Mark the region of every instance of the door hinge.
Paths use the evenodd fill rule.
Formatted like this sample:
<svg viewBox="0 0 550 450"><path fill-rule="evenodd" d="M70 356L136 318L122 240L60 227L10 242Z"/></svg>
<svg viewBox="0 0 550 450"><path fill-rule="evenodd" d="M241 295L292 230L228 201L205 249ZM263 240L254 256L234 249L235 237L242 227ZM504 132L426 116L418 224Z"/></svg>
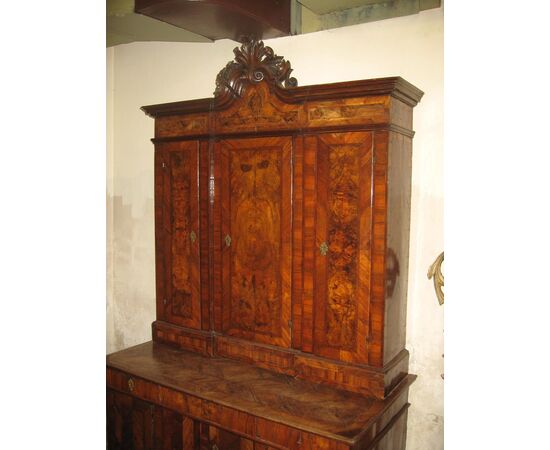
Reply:
<svg viewBox="0 0 550 450"><path fill-rule="evenodd" d="M210 202L212 203L214 202L215 190L215 182L214 177L210 177L209 182L209 194Z"/></svg>

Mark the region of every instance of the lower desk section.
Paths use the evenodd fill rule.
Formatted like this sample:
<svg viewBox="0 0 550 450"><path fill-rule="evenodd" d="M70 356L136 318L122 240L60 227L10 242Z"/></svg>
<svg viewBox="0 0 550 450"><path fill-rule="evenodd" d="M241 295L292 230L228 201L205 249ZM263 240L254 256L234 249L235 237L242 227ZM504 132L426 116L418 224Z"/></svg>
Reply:
<svg viewBox="0 0 550 450"><path fill-rule="evenodd" d="M108 356L107 361L107 410L108 449L196 450L259 450L282 449L310 450L319 449L342 450L350 449L405 450L405 445L409 387L416 377L412 375L407 376L384 401L300 380L220 357L209 357L172 348L162 344L149 342Z"/></svg>

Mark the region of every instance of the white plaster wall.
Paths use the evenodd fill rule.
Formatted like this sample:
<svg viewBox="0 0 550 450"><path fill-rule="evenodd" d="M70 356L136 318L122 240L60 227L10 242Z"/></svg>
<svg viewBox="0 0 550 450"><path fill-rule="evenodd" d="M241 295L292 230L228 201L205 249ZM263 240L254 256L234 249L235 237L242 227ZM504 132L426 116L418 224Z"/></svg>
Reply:
<svg viewBox="0 0 550 450"><path fill-rule="evenodd" d="M410 372L420 376L411 389L407 450L441 450L443 446L443 340L443 307L438 305L431 281L426 276L428 267L443 248L443 10L435 9L415 15L303 35L265 41L290 62L300 85L314 84L399 75L423 90L426 94L414 111L414 142L407 345L411 355ZM216 74L232 58L235 42L223 40L212 43L136 43L118 46L107 54L112 82L108 87L108 105L112 105L111 119L112 132L108 130L108 232L108 256L111 262L108 281L108 352L114 351L151 339L150 325L155 315L153 180L153 149L150 139L153 135L153 121L138 109L144 105L212 96Z"/></svg>
<svg viewBox="0 0 550 450"><path fill-rule="evenodd" d="M106 325L107 333L107 352L115 350L115 319L114 310L116 305L114 295L114 251L115 247L114 242L114 223L115 217L113 213L114 173L114 107L115 100L114 89L114 73L115 67L114 58L115 48L107 48L106 59L106 70L107 68L106 81L106 150L107 172L106 179L107 183L106 190L107 197L106 226L106 237L107 243L106 266L107 270L106 279L107 313L107 321Z"/></svg>

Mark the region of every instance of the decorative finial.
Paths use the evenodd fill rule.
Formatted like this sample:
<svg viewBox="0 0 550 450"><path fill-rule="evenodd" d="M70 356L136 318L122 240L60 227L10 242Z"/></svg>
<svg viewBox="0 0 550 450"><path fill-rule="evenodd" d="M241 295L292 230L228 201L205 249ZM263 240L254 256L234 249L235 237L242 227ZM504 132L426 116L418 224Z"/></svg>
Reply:
<svg viewBox="0 0 550 450"><path fill-rule="evenodd" d="M265 79L268 82L280 87L288 88L297 86L297 79L289 76L292 71L290 62L285 61L283 57L275 55L272 48L264 45L263 41L259 41L255 39L246 39L241 46L234 49L235 59L227 64L225 68L220 71L216 79L216 88L214 94L215 97L223 97L227 96L236 97L242 96L246 83L258 83Z"/></svg>

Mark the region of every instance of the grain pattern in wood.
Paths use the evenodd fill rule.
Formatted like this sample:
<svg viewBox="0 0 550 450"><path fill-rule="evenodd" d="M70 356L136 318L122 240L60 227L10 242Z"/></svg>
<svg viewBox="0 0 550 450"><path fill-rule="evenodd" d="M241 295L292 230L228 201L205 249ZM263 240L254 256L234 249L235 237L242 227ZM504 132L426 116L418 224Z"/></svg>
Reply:
<svg viewBox="0 0 550 450"><path fill-rule="evenodd" d="M298 351L284 349L225 336L214 336L214 354L243 361L254 365L281 373L350 391L380 398L387 396L396 385L407 375L408 363L408 352L403 350L382 368L375 368L326 359ZM188 349L184 344L179 348Z"/></svg>
<svg viewBox="0 0 550 450"><path fill-rule="evenodd" d="M162 241L160 252L164 258L165 274L161 283L163 290L161 299L163 310L162 318L172 323L193 328L201 328L200 267L200 241L198 175L199 161L199 143L196 141L159 144L156 150L163 155L161 163L163 182L162 203L155 206L162 211L161 216L164 224L158 241Z"/></svg>
<svg viewBox="0 0 550 450"><path fill-rule="evenodd" d="M178 413L162 407L116 391L107 389L107 449L112 450L151 450L194 449L194 443L189 441L184 430L189 428L190 419L184 418Z"/></svg>
<svg viewBox="0 0 550 450"><path fill-rule="evenodd" d="M420 100L424 93L413 85L400 77L385 77L383 78L371 79L303 86L285 89L278 89L267 81L272 91L272 95L287 103L301 103L308 101L339 100L345 98L388 95L401 101L407 105L414 107ZM144 106L140 108L148 115L154 118L182 114L190 114L200 112L208 112L215 109L217 105L214 98L199 99Z"/></svg>
<svg viewBox="0 0 550 450"><path fill-rule="evenodd" d="M211 263L211 250L210 245L211 239L210 220L211 214L209 196L210 170L210 153L208 141L200 141L199 186L199 222L200 256L200 294L201 328L204 330L212 330L211 303L211 275L210 271Z"/></svg>
<svg viewBox="0 0 550 450"><path fill-rule="evenodd" d="M283 102L271 94L269 87L265 83L258 85L252 86L227 109L218 111L213 114L213 131L217 134L253 131L251 132L295 129L304 125L306 120L305 108L300 105L294 105Z"/></svg>
<svg viewBox="0 0 550 450"><path fill-rule="evenodd" d="M317 194L316 188L317 160L317 153L318 141L316 136L304 136L304 150L303 167L304 179L303 183L304 187L303 214L304 215L302 232L303 246L302 250L303 254L302 295L302 351L311 353L313 349L314 311L315 276L315 260L317 248L315 231L316 229L316 216Z"/></svg>
<svg viewBox="0 0 550 450"><path fill-rule="evenodd" d="M197 330L189 328L183 328L164 321L155 321L152 325L152 334L155 341L160 342L177 347L197 352L206 355L211 355L213 351L213 337L211 333L207 331Z"/></svg>
<svg viewBox="0 0 550 450"><path fill-rule="evenodd" d="M205 421L251 439L262 438L264 442L280 446L289 444L289 448L300 448L291 437L311 435L348 445L354 445L378 421L385 423L391 419L392 408L400 408L406 404L408 387L415 377L409 376L384 400L361 396L288 377L225 358L215 357L210 358L150 342L108 356L108 386L124 393L130 393L137 398L158 404L195 419ZM278 427L274 424L279 424L278 438L270 433Z"/></svg>
<svg viewBox="0 0 550 450"><path fill-rule="evenodd" d="M292 323L286 322L296 348L306 353L313 352L314 321L319 350L314 352L326 358L364 364L384 369L393 358L403 350L405 293L399 283L399 273L406 237L400 238L400 231L405 222L401 219L393 230L399 255L391 248L385 248L388 219L385 212L387 206L388 132L379 130L376 165L372 178L374 198L377 207L373 214L372 227L372 272L370 276L358 276L354 272L357 267L365 273L369 270L368 247L357 253L363 256L363 263L349 266L349 251L356 252L350 240L353 236L344 227L339 230L334 221L330 230L331 211L341 209L350 198L335 195L330 201L331 184L339 177L347 184L355 177L337 174L350 172L346 165L335 160L332 165L336 170L329 170L331 145L341 145L327 142L327 136L357 136L364 132L321 133L294 138L295 148L289 164L292 170L289 192L292 189L292 232L292 249L289 253L292 269L287 269L291 295L296 295L292 306ZM209 202L213 238L208 242L208 232L202 232L201 249L209 249L213 255L209 282L201 280L202 310L205 317L213 305L212 324L217 332L226 332L222 324L231 323L231 307L222 309L229 302L222 297L224 285L238 291L235 283L231 286L231 261L223 241L224 230L229 230L242 219L239 213L231 215L232 191L223 188L233 170L229 161L227 150L223 155L220 149L222 145L211 142L207 155L201 152L201 165L210 164L210 180L216 183L208 188L208 199L201 198L201 206ZM369 391L371 395L384 396L407 371L402 366L392 374L376 375L370 381L357 376L341 377L341 369L334 370L324 362L312 361L305 363L308 355L300 355L300 365L294 366L296 360L272 350L244 345L236 341L226 340L216 347L223 355L248 361L261 367L275 367L280 361L290 361L276 370L331 384L341 383L341 387L357 392ZM364 288L357 291L365 300L346 304L346 296L335 290L331 308L314 308L314 296L318 304L322 296L328 294L320 286L327 285L325 267L317 264L328 261L337 283L332 284L340 287L358 280ZM201 336L199 340L189 336L188 331L175 332L165 333L161 330L154 336L165 342L206 353L213 351L212 345ZM254 341L288 347L288 343L282 344L268 334L277 334L272 328L261 338L261 333L254 333L234 327L238 331L230 335ZM384 317L388 312L400 320L394 331L386 331ZM221 142L260 142L259 147L272 140L291 139L281 138L234 139ZM325 258L319 254L320 232L332 247ZM369 205L366 196L371 189L361 190L362 204L355 207L368 216ZM207 276L206 257L201 262L201 279ZM205 304L210 286L214 289L213 303ZM359 234L366 237L361 245L369 247L368 226L367 231ZM388 354L384 357L385 341L393 345ZM199 184L205 196L205 172ZM206 316L202 321L203 329L208 330L209 320ZM208 219L203 213L200 229L204 229ZM400 139L410 141L400 133L391 133ZM370 373L368 368L359 368L358 373ZM369 283L374 284L373 293L369 296ZM248 319L240 310L236 317ZM222 225L222 219L229 220L229 225ZM386 303L386 296L393 298L391 303ZM352 343L345 348L345 338ZM353 345L364 346L353 351ZM400 175L395 171L394 179L399 179ZM354 310L354 304L359 304L359 310ZM243 167L253 166L244 161ZM336 193L342 190L336 185ZM278 247L275 240L272 249ZM360 331L357 322L364 328ZM316 161L320 157L329 159ZM326 188L327 199L323 197ZM341 257L331 258L339 253ZM321 370L320 365L328 366ZM314 293L320 290L320 296ZM370 182L367 178L363 184Z"/></svg>
<svg viewBox="0 0 550 450"><path fill-rule="evenodd" d="M385 281L386 269L385 265L386 247L387 203L387 132L383 131L374 133L374 158L372 181L373 185L372 220L372 240L370 286L370 310L369 323L370 331L369 352L369 364L376 367L383 367L383 348L385 320L384 316L385 300Z"/></svg>
<svg viewBox="0 0 550 450"><path fill-rule="evenodd" d="M372 137L370 133L334 133L319 135L316 148L311 149L317 153L316 203L315 298L315 337L314 352L318 355L345 361L368 363L367 341L369 337L368 319L371 233L370 229L371 213Z"/></svg>
<svg viewBox="0 0 550 450"><path fill-rule="evenodd" d="M378 123L389 123L390 119L389 114L390 97L386 96L370 96L364 97L334 100L329 100L307 103L307 118L309 127L321 127L343 125L349 126L358 124L362 125Z"/></svg>
<svg viewBox="0 0 550 450"><path fill-rule="evenodd" d="M221 247L222 265L222 330L228 334L284 347L290 346L291 271L291 140L287 138L270 138L266 139L245 139L220 142L222 203L221 208L222 235L216 238Z"/></svg>
<svg viewBox="0 0 550 450"><path fill-rule="evenodd" d="M166 157L162 144L155 147L154 160L154 177L155 189L154 193L155 199L155 264L156 286L156 316L158 320L166 320L165 311L165 304L164 300L167 296L166 278L167 268L166 264L167 260L167 256L165 252L165 214L166 216L164 196L166 178L164 175L166 163Z"/></svg>
<svg viewBox="0 0 550 450"><path fill-rule="evenodd" d="M303 207L304 200L303 171L303 136L298 136L293 141L293 145L294 151L292 165L293 170L292 179L292 203L293 207L292 230L292 328L292 347L296 349L301 349L303 330L302 324L303 318L303 300L302 296L303 288Z"/></svg>
<svg viewBox="0 0 550 450"><path fill-rule="evenodd" d="M254 442L239 435L211 425L206 425L201 431L207 435L202 440L208 444L204 447L208 450L216 448L220 450L254 450Z"/></svg>
<svg viewBox="0 0 550 450"><path fill-rule="evenodd" d="M208 132L209 120L208 113L200 113L198 114L193 114L182 117L181 115L168 116L164 116L155 121L155 137L161 137L185 136L203 134Z"/></svg>

